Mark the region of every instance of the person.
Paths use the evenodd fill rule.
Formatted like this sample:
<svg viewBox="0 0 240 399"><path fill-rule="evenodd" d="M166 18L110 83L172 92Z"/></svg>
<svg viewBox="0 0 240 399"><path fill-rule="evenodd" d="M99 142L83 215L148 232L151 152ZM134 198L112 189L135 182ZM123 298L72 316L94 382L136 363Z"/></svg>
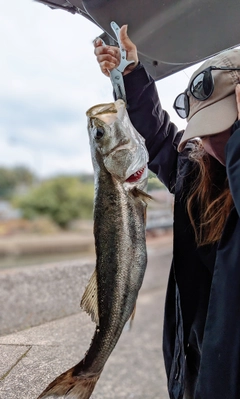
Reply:
<svg viewBox="0 0 240 399"><path fill-rule="evenodd" d="M186 129L179 132L161 106L154 81L138 60L137 49L127 35L127 26L123 25L120 32L120 37L129 59L136 61L125 70L124 77L129 116L134 126L145 139L149 155L149 167L174 195L174 218L173 259L169 277L165 305L163 350L170 399L239 399L240 394L240 196L240 49L227 50L205 61L194 73L185 92L180 94L174 102L174 107L180 117L188 119ZM103 73L109 76L109 71L117 66L120 58L119 51L116 47L104 46L99 38L94 42L96 58Z"/></svg>

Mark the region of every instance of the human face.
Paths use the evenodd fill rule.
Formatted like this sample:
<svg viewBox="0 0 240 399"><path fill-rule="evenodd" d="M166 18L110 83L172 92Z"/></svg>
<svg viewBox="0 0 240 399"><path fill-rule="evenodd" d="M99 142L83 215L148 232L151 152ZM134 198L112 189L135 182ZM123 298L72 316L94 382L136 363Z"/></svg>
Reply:
<svg viewBox="0 0 240 399"><path fill-rule="evenodd" d="M225 147L227 142L230 137L231 133L231 127L223 132L214 135L206 136L201 138L203 147L204 147L205 151L216 159L223 165L225 166Z"/></svg>

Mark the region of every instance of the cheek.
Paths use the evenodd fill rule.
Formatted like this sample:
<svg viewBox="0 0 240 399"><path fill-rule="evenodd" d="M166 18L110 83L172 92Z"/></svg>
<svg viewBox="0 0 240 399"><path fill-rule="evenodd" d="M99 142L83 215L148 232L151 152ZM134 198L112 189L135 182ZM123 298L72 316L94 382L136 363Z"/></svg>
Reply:
<svg viewBox="0 0 240 399"><path fill-rule="evenodd" d="M211 155L224 165L225 165L225 147L227 142L230 137L231 133L231 128L230 128L226 130L225 131L218 134L202 138L202 144L206 152Z"/></svg>
<svg viewBox="0 0 240 399"><path fill-rule="evenodd" d="M211 145L210 141L208 137L204 138L202 138L202 144L205 151L209 154L213 156L214 156L214 152Z"/></svg>
<svg viewBox="0 0 240 399"><path fill-rule="evenodd" d="M223 165L225 165L225 142L221 142L221 141L206 137L208 138L202 138L202 144L204 148L205 151L210 155L216 159Z"/></svg>

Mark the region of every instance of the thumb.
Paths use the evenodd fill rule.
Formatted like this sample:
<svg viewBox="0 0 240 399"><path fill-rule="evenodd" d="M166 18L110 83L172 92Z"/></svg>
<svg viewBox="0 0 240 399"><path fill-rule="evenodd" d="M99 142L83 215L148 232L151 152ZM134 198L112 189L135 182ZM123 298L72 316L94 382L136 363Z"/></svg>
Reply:
<svg viewBox="0 0 240 399"><path fill-rule="evenodd" d="M130 39L127 34L128 25L123 25L120 30L120 35L119 33L121 44L122 42L122 47L128 52L134 50L135 50L136 46L134 44Z"/></svg>

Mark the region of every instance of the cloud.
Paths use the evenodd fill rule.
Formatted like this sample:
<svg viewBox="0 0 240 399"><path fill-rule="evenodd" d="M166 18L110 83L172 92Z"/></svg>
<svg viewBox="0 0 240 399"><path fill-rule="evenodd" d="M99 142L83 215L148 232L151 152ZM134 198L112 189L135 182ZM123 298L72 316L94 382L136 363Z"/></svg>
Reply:
<svg viewBox="0 0 240 399"><path fill-rule="evenodd" d="M52 10L45 6L28 0L12 0L10 5L6 1L1 10L0 23L2 61L0 65L1 84L0 99L0 115L1 149L0 163L8 166L18 164L26 164L45 175L64 171L79 170L92 170L86 125L86 110L99 102L112 101L110 81L101 74L93 53L92 40L101 33L100 29L82 17L58 10ZM36 162L41 159L41 168L36 168Z"/></svg>
<svg viewBox="0 0 240 399"><path fill-rule="evenodd" d="M101 30L91 22L79 15L73 15L61 10L52 10L46 6L30 0L12 0L1 5L0 26L1 56L0 71L1 80L0 101L0 121L1 143L0 165L10 165L23 164L32 168L42 176L65 172L92 171L91 159L86 124L86 110L95 104L112 101L112 87L109 79L102 74L95 59L92 42L95 37L101 34ZM164 108L168 110L172 119L182 129L185 125L185 121L180 120L174 113L172 106L173 101L177 94L185 89L188 79L181 72L157 84Z"/></svg>
<svg viewBox="0 0 240 399"><path fill-rule="evenodd" d="M0 96L0 123L5 125L6 129L17 130L23 126L27 126L29 128L34 128L38 127L40 129L50 128L57 124L61 124L65 125L71 122L79 120L79 114L77 111L76 107L71 107L69 103L67 107L62 104L58 104L54 101L48 100L44 102L33 101L32 97L22 99L18 98L4 96Z"/></svg>

